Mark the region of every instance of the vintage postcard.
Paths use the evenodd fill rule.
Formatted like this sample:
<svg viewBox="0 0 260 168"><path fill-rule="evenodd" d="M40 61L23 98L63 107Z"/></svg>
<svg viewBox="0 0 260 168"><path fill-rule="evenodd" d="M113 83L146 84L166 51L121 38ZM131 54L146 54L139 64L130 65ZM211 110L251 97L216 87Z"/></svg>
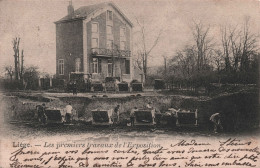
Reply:
<svg viewBox="0 0 260 168"><path fill-rule="evenodd" d="M215 168L239 168L260 167L260 149L259 81L260 33L260 0L114 0L110 1L100 0L0 0L0 132L0 168L41 168L52 167L56 168L81 167L142 167Z"/></svg>

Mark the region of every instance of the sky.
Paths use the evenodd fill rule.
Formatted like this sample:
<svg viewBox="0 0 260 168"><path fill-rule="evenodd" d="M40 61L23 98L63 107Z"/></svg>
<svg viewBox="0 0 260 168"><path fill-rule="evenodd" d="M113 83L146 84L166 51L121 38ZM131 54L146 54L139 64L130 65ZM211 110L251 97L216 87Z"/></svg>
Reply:
<svg viewBox="0 0 260 168"><path fill-rule="evenodd" d="M125 14L134 24L133 32L134 38L134 44L138 45L138 40L140 36L138 24L136 22L136 18L143 21L146 29L147 48L151 47L159 31L163 30L157 46L153 50L151 53L152 58L148 62L149 66L163 65L163 54L169 58L173 57L176 50L180 49L185 45L193 42L192 33L192 23L195 21L200 21L204 24L210 26L210 35L214 37L217 43L219 42L220 32L220 26L233 26L241 25L246 17L250 17L251 26L252 30L255 34L260 35L260 0L169 0L112 0ZM56 55L56 33L54 22L67 15L67 7L70 0L0 0L0 72L3 72L3 68L8 65L13 65L13 58L14 52L12 46L12 39L16 37L21 37L20 48L24 50L25 66L35 65L39 67L40 71L54 74L56 67L55 59ZM83 6L104 2L104 0L73 0L73 5L75 10Z"/></svg>

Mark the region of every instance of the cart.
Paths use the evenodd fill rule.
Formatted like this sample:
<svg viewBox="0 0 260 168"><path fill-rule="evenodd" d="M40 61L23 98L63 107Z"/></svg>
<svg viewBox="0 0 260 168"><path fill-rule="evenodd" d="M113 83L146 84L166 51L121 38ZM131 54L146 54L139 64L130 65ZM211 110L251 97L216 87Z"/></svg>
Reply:
<svg viewBox="0 0 260 168"><path fill-rule="evenodd" d="M112 125L112 115L113 111L112 109L110 110L102 110L96 109L91 111L92 115L92 125L108 125L106 126Z"/></svg>

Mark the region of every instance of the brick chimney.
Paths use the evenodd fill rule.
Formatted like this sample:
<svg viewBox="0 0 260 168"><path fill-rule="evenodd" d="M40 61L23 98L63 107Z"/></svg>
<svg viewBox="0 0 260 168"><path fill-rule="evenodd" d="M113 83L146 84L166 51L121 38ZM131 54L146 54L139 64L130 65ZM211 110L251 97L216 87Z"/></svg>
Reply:
<svg viewBox="0 0 260 168"><path fill-rule="evenodd" d="M70 1L69 2L68 10L68 14L71 18L74 13L74 8L72 4L72 0Z"/></svg>

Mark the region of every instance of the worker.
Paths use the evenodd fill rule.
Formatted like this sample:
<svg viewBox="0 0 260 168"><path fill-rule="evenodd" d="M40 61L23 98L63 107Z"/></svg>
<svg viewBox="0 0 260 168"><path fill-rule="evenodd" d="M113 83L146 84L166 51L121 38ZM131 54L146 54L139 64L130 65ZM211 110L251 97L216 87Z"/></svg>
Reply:
<svg viewBox="0 0 260 168"><path fill-rule="evenodd" d="M17 119L17 114L15 105L12 105L11 110L11 115L13 119Z"/></svg>
<svg viewBox="0 0 260 168"><path fill-rule="evenodd" d="M42 105L40 105L36 106L37 111L38 115L38 118L39 122L43 123L41 124L46 124L47 118L46 113L45 115L46 107L44 102Z"/></svg>
<svg viewBox="0 0 260 168"><path fill-rule="evenodd" d="M65 109L66 109L65 119L67 123L71 122L72 116L72 109L73 109L71 105L71 103L67 104L69 105L66 105Z"/></svg>
<svg viewBox="0 0 260 168"><path fill-rule="evenodd" d="M146 108L151 109L152 109L152 103L150 101L146 106Z"/></svg>
<svg viewBox="0 0 260 168"><path fill-rule="evenodd" d="M115 79L115 90L116 92L119 91L119 86L117 85L121 82L117 79Z"/></svg>
<svg viewBox="0 0 260 168"><path fill-rule="evenodd" d="M134 125L135 115L135 111L139 110L136 108L138 107L135 107L131 110L130 115L130 120L132 128Z"/></svg>
<svg viewBox="0 0 260 168"><path fill-rule="evenodd" d="M73 95L77 95L77 84L75 80L73 83Z"/></svg>
<svg viewBox="0 0 260 168"><path fill-rule="evenodd" d="M119 111L120 105L117 105L114 110L112 116L113 121L113 125L117 124L117 123L119 119Z"/></svg>
<svg viewBox="0 0 260 168"><path fill-rule="evenodd" d="M91 74L88 74L87 83L87 91L90 92L91 90L91 82L92 84Z"/></svg>
<svg viewBox="0 0 260 168"><path fill-rule="evenodd" d="M155 108L154 107L156 119L156 125L159 126L161 122L161 119L162 115L159 109Z"/></svg>
<svg viewBox="0 0 260 168"><path fill-rule="evenodd" d="M212 115L211 114L210 120L214 125L214 132L217 133L218 133L219 128L220 129L223 130L223 128L221 122L221 114L220 113L216 113Z"/></svg>

